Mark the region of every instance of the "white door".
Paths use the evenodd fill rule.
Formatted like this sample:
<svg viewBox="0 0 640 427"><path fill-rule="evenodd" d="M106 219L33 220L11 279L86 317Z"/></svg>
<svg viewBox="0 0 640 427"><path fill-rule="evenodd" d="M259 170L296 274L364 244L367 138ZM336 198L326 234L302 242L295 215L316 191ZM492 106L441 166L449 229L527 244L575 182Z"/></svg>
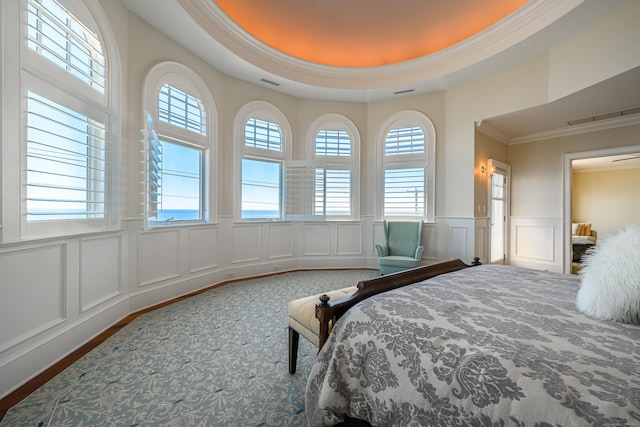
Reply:
<svg viewBox="0 0 640 427"><path fill-rule="evenodd" d="M489 197L490 241L490 263L495 264L505 264L507 258L508 244L509 192L509 185L510 166L496 161L490 160L490 171L491 175Z"/></svg>

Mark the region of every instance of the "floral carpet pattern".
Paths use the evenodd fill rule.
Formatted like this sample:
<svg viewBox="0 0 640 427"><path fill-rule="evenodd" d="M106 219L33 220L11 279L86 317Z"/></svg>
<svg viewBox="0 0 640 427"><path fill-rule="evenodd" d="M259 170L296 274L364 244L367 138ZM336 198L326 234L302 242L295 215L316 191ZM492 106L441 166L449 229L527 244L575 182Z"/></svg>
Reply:
<svg viewBox="0 0 640 427"><path fill-rule="evenodd" d="M297 373L290 376L287 367L288 357L287 302L301 297L354 285L359 281L377 276L376 270L327 270L293 272L228 284L140 316L8 411L0 426L301 426L305 426L304 399L306 382L316 355L316 348L304 338L300 340Z"/></svg>

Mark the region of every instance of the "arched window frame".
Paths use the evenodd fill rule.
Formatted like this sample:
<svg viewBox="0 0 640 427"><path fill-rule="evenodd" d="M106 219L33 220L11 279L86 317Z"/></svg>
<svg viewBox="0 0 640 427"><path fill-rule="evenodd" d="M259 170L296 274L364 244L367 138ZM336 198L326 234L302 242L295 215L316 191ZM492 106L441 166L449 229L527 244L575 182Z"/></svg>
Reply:
<svg viewBox="0 0 640 427"><path fill-rule="evenodd" d="M350 200L350 207L351 211L350 215L326 215L325 220L358 220L360 212L360 136L357 128L351 120L343 115L335 113L329 113L316 118L309 126L306 137L307 157L315 163L322 163L327 170L336 169L342 169L349 170L351 175ZM318 133L323 130L338 131L344 131L349 135L351 146L351 156L328 156L316 154L316 138Z"/></svg>
<svg viewBox="0 0 640 427"><path fill-rule="evenodd" d="M234 125L235 160L234 165L234 193L235 197L234 208L234 217L236 221L245 221L284 220L285 210L284 202L285 180L284 173L286 164L291 158L292 130L284 113L274 105L264 101L251 101L243 106L237 113ZM242 218L242 163L243 159L274 162L279 164L281 172L279 194L279 216L275 218ZM251 118L263 120L277 124L281 133L282 151L261 149L245 145L245 128L247 121Z"/></svg>
<svg viewBox="0 0 640 427"><path fill-rule="evenodd" d="M208 223L215 223L217 219L215 207L217 203L216 181L217 171L217 141L218 117L215 103L212 95L204 81L192 70L181 63L170 61L165 61L155 65L146 76L143 87L143 130L144 138L149 138L148 117L152 119L154 129L160 139L176 145L201 151L202 155L202 166L200 180L200 200L201 218L185 220L175 219L167 221L156 221L150 206L148 180L148 155L144 154L146 168L143 172L143 192L145 196L145 228ZM167 84L174 87L201 101L206 121L204 135L169 123L160 119L159 108L159 96L161 89Z"/></svg>
<svg viewBox="0 0 640 427"><path fill-rule="evenodd" d="M2 129L2 167L4 177L0 191L2 198L0 209L2 222L1 241L6 242L28 239L70 235L108 230L119 227L117 195L118 183L117 166L120 152L121 66L115 36L98 0L88 0L82 3L68 0L57 0L63 7L91 31L95 33L104 58L104 80L98 83L104 86L104 90L96 89L34 50L27 41L29 19L28 0L3 2L2 25L2 113L4 125ZM28 187L32 185L28 182L27 161L29 157L27 123L29 119L29 93L45 98L50 105L56 105L100 124L104 149L100 160L101 166L97 173L87 177L87 202L94 200L90 192L98 191L102 194L97 212L90 208L71 218L49 216L34 220L34 215L28 215ZM95 161L88 157L87 162Z"/></svg>
<svg viewBox="0 0 640 427"><path fill-rule="evenodd" d="M386 219L400 219L413 220L420 219L427 222L435 222L435 201L436 153L436 134L434 125L426 115L418 111L412 110L404 110L391 115L381 126L376 139L377 172L376 177L376 216L379 220ZM384 198L385 190L385 171L394 168L405 168L424 167L425 191L424 204L425 202L424 214L419 216L413 215L385 215L384 208L385 202ZM396 129L410 128L411 127L418 127L422 130L425 140L424 153L417 153L389 156L385 155L385 145L387 136L390 131Z"/></svg>

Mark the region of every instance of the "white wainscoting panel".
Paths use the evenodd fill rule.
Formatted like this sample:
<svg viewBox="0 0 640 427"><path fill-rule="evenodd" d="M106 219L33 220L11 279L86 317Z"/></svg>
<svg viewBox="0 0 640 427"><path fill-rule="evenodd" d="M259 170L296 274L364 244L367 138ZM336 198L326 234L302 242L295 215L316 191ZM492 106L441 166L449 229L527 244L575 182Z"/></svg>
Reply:
<svg viewBox="0 0 640 427"><path fill-rule="evenodd" d="M30 249L22 249L0 253L1 290L0 307L0 339L0 352L43 332L65 321L66 317L65 291L66 275L66 256L67 246L63 244L52 244Z"/></svg>
<svg viewBox="0 0 640 427"><path fill-rule="evenodd" d="M373 223L373 244L371 247L371 255L377 258L377 251L374 245L378 244L385 245L384 228L384 223L377 221Z"/></svg>
<svg viewBox="0 0 640 427"><path fill-rule="evenodd" d="M304 226L303 252L304 256L326 256L330 255L330 249L331 231L328 223L306 223Z"/></svg>
<svg viewBox="0 0 640 427"><path fill-rule="evenodd" d="M561 218L533 218L511 217L511 249L510 264L531 268L562 272L561 225Z"/></svg>
<svg viewBox="0 0 640 427"><path fill-rule="evenodd" d="M218 266L218 228L214 227L192 227L187 229L188 234L189 260L189 273L194 273L209 269L212 269Z"/></svg>
<svg viewBox="0 0 640 427"><path fill-rule="evenodd" d="M437 224L433 223L425 223L423 227L422 236L422 243L425 249L424 250L422 257L423 260L427 260L431 263L433 262L437 262L438 258L438 228Z"/></svg>
<svg viewBox="0 0 640 427"><path fill-rule="evenodd" d="M489 239L490 227L490 219L486 217L476 218L475 227L475 256L479 258L480 262L485 263L485 264L490 263L490 243Z"/></svg>
<svg viewBox="0 0 640 427"><path fill-rule="evenodd" d="M527 258L539 261L554 261L553 241L554 237L554 231L553 227L522 225L515 226L515 256L521 258Z"/></svg>
<svg viewBox="0 0 640 427"><path fill-rule="evenodd" d="M107 237L83 238L79 240L80 272L80 311L84 312L119 294L121 290L121 279L122 275L120 258L122 248L120 236L105 236Z"/></svg>
<svg viewBox="0 0 640 427"><path fill-rule="evenodd" d="M361 223L335 223L336 229L336 255L363 255L363 249L362 245L363 239L363 227Z"/></svg>
<svg viewBox="0 0 640 427"><path fill-rule="evenodd" d="M268 233L268 250L267 259L273 259L290 257L294 257L294 235L293 224L289 223L285 223L281 224L269 224L267 229Z"/></svg>
<svg viewBox="0 0 640 427"><path fill-rule="evenodd" d="M471 263L476 255L475 252L475 218L457 217L436 217L438 225L438 261L443 261L455 258L459 258L466 263Z"/></svg>
<svg viewBox="0 0 640 427"><path fill-rule="evenodd" d="M258 261L261 259L262 249L262 241L261 236L262 226L267 225L266 224L236 224L232 225L232 263L248 262L253 261Z"/></svg>
<svg viewBox="0 0 640 427"><path fill-rule="evenodd" d="M180 242L180 229L157 230L146 232L139 233L138 253L138 282L139 286L145 286L180 276L180 270L179 265L181 249Z"/></svg>
<svg viewBox="0 0 640 427"><path fill-rule="evenodd" d="M452 258L459 258L462 260L468 260L469 232L468 227L462 226L454 225L450 227L451 243L451 254Z"/></svg>

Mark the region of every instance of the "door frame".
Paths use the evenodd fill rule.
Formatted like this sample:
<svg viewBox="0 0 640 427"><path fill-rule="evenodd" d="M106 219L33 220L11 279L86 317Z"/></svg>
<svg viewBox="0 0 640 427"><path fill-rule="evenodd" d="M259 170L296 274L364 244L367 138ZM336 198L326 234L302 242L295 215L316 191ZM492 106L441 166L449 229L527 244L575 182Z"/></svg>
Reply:
<svg viewBox="0 0 640 427"><path fill-rule="evenodd" d="M504 214L505 218L504 227L504 259L503 264L509 264L510 258L510 210L511 198L510 194L511 188L511 165L492 159L488 159L487 163L488 167L489 177L491 178L495 171L498 170L503 171L506 177L505 192L505 199ZM491 203L492 197L491 193L492 187L492 179L487 179L487 216L489 223L489 229L487 234L488 242L487 263L491 265L491 247L492 243L491 232Z"/></svg>
<svg viewBox="0 0 640 427"><path fill-rule="evenodd" d="M631 146L625 146L570 153L563 154L563 209L562 228L561 232L563 241L563 273L567 274L571 274L571 240L572 200L572 161L575 160L620 155L633 154L640 151L640 145L633 145Z"/></svg>

